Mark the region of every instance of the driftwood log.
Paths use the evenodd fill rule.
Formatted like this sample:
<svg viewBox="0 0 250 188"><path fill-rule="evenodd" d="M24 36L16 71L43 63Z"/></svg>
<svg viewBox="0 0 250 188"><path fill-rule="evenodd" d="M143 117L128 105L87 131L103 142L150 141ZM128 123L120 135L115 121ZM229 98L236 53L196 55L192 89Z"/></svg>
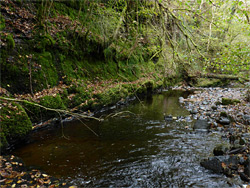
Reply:
<svg viewBox="0 0 250 188"><path fill-rule="evenodd" d="M209 78L224 79L235 80L239 80L241 83L241 81L248 82L250 81L250 78L243 77L234 75L219 74L207 73L200 73L200 74L189 76L192 78Z"/></svg>

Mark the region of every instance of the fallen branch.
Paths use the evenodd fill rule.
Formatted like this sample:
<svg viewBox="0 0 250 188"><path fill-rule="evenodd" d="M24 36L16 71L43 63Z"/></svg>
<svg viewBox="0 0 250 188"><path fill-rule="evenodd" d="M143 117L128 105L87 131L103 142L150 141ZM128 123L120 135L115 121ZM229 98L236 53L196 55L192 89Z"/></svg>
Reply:
<svg viewBox="0 0 250 188"><path fill-rule="evenodd" d="M28 104L42 108L46 110L51 111L57 112L60 116L61 118L61 114L66 114L74 117L81 121L81 123L82 123L92 132L97 136L99 135L96 133L89 127L80 120L83 119L93 119L98 121L102 121L102 119L91 116L89 116L82 114L74 113L66 110L58 109L54 109L46 107L36 103L32 102L26 100L18 99L3 97L0 96L0 100L4 100L9 101L19 102Z"/></svg>
<svg viewBox="0 0 250 188"><path fill-rule="evenodd" d="M117 116L122 114L127 113L134 115L137 115L129 111L121 111L123 112L113 113L112 113L105 117L105 119L109 118L109 117L113 118Z"/></svg>
<svg viewBox="0 0 250 188"><path fill-rule="evenodd" d="M221 74L205 73L201 73L198 77L198 75L194 77L210 78L222 79L237 80L241 80L239 79L246 81L250 81L250 79L248 78L243 77L239 76L231 75Z"/></svg>

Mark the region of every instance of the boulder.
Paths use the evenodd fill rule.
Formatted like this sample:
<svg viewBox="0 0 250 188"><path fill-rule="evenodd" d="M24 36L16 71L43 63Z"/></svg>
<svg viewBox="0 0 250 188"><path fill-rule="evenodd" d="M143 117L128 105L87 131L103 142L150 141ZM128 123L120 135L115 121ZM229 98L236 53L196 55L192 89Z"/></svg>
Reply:
<svg viewBox="0 0 250 188"><path fill-rule="evenodd" d="M224 156L218 156L207 158L209 159L205 159L199 164L205 168L211 170L216 173L224 173L225 175L229 175L228 170L224 170L228 168L232 170L237 170L239 161L240 161L239 157L235 156L226 155Z"/></svg>
<svg viewBox="0 0 250 188"><path fill-rule="evenodd" d="M223 169L221 163L221 161L216 157L212 157L207 159L206 159L200 162L202 163L199 164L205 168L211 170L216 173L223 173Z"/></svg>

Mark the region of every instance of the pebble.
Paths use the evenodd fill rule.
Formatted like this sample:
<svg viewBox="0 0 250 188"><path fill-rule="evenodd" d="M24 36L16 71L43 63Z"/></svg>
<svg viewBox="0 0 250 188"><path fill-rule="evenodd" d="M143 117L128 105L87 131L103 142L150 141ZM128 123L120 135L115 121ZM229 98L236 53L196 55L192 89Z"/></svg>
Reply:
<svg viewBox="0 0 250 188"><path fill-rule="evenodd" d="M218 88L192 88L193 90L198 89L199 92L196 91L186 99L179 98L179 101L184 101L182 104L188 109L192 120L198 119L194 125L194 129L204 129L210 128L222 133L222 139L228 141L230 150L223 152L218 152L215 150L217 155L222 155L220 156L211 158L201 162L201 165L215 172L224 174L231 177L238 174L238 177L245 181L250 181L250 144L249 145L250 137L249 129L250 121L250 103L246 101L245 95L248 89L243 88ZM234 105L222 105L222 98L236 99L242 102ZM189 117L184 119L188 121Z"/></svg>

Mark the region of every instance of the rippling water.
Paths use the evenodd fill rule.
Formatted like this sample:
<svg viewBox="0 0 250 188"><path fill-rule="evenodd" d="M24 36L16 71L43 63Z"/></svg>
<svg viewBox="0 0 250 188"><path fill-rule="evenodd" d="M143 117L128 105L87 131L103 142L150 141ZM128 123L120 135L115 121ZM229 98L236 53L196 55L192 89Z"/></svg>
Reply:
<svg viewBox="0 0 250 188"><path fill-rule="evenodd" d="M187 95L179 91L167 91L160 94L154 95L145 99L140 102L135 102L126 107L113 110L112 113L124 111L129 111L133 113L124 113L108 119L102 122L92 121L83 122L93 129L99 136L97 137L83 125L77 121L64 123L64 129L45 130L33 135L30 143L23 147L16 150L14 154L19 156L29 165L39 168L56 177L65 179L65 180L81 187L225 187L234 186L234 182L238 182L238 179L229 179L222 175L214 174L200 166L201 159L211 156L214 146L222 141L220 133L195 133L190 129L186 129L185 126L191 126L187 123L174 121L166 123L163 119L163 113L170 114L174 116L186 116L189 114L178 102L178 97ZM62 137L63 133L69 140Z"/></svg>

